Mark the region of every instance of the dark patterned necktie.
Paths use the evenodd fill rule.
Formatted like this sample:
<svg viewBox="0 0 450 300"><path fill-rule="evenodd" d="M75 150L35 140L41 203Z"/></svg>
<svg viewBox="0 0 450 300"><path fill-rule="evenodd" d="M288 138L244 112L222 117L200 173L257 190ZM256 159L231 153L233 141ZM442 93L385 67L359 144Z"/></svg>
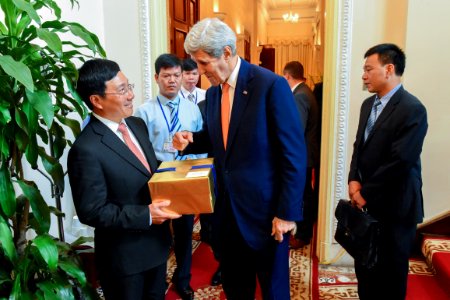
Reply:
<svg viewBox="0 0 450 300"><path fill-rule="evenodd" d="M193 94L189 94L188 96L188 100L194 103L195 103L195 96Z"/></svg>
<svg viewBox="0 0 450 300"><path fill-rule="evenodd" d="M372 131L375 123L378 116L378 109L380 108L381 102L379 98L376 98L373 105L370 116L369 116L366 127L365 134L365 139L364 139L365 141Z"/></svg>

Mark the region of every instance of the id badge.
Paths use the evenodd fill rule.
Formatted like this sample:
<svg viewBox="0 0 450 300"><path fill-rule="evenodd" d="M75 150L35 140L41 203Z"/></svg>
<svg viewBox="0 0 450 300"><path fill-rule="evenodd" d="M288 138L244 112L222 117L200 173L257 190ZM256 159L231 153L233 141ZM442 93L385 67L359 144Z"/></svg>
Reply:
<svg viewBox="0 0 450 300"><path fill-rule="evenodd" d="M163 150L166 152L172 153L176 153L177 151L173 146L172 139L173 141L172 137L169 137L163 145Z"/></svg>

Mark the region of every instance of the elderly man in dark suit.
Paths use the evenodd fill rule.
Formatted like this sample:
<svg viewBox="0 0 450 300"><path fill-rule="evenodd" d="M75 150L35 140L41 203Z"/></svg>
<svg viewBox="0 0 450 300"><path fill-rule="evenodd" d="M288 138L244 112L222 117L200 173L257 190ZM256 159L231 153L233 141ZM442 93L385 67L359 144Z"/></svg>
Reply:
<svg viewBox="0 0 450 300"><path fill-rule="evenodd" d="M103 59L95 59L86 62L80 69L77 85L77 91L85 103L93 112L89 122L74 143L68 154L68 172L76 211L80 221L95 228L95 253L97 269L102 289L107 300L116 299L164 299L166 286L166 266L171 240L169 224L166 220L181 216L165 209L171 201L151 201L147 183L157 166L156 156L148 137L147 127L141 119L132 116L134 94L128 80L115 62Z"/></svg>
<svg viewBox="0 0 450 300"><path fill-rule="evenodd" d="M216 163L220 195L215 206L215 215L218 219L223 287L228 299L254 300L257 277L264 299L290 299L288 243L290 231L295 228L295 221L301 220L302 195L305 181L306 151L301 122L289 87L285 79L263 68L250 64L236 55L236 35L226 24L216 19L204 19L192 27L185 40L185 49L197 63L200 74L206 75L212 85L206 92L206 115L202 131L193 134L189 132L178 132L173 140L176 149L201 153L212 151Z"/></svg>
<svg viewBox="0 0 450 300"><path fill-rule="evenodd" d="M362 79L369 92L375 94L363 101L349 174L349 195L351 200L357 207L365 209L380 222L381 228L379 243L378 263L372 268L367 268L355 259L355 269L358 281L358 292L360 299L405 299L409 257L416 233L416 225L423 221L423 208L421 166L420 156L428 126L426 109L419 100L404 89L400 81L405 67L405 53L395 44L380 44L369 49L365 54L365 61ZM385 291L389 291L389 295L385 296Z"/></svg>

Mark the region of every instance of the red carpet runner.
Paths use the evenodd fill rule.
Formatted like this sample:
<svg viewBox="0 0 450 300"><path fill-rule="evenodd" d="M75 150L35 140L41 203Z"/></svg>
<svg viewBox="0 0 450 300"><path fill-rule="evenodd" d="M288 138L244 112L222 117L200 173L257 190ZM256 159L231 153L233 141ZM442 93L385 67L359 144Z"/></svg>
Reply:
<svg viewBox="0 0 450 300"><path fill-rule="evenodd" d="M226 299L223 293L221 286L214 287L209 285L211 278L217 267L217 263L214 258L211 250L209 246L200 242L199 233L199 225L197 222L194 228L193 245L193 262L191 271L192 275L191 285L195 292L195 299L208 300L213 300ZM317 259L310 260L312 252L311 246L307 246L300 249L291 251L290 256L291 288L291 300L298 300L308 299L318 300L318 281L312 278L318 278ZM168 262L168 282L169 282L175 268L175 258L172 252ZM165 300L176 300L181 299L170 284ZM262 299L259 294L256 299Z"/></svg>

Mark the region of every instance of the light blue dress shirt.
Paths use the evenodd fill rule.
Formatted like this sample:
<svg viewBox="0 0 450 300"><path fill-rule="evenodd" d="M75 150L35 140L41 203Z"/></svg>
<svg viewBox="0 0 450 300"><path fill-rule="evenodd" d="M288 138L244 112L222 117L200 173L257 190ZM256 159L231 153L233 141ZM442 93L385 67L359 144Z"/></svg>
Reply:
<svg viewBox="0 0 450 300"><path fill-rule="evenodd" d="M164 151L164 143L167 143L170 139L170 135L175 133L169 133L170 117L171 112L167 102L172 101L161 95L158 95L157 98L149 100L136 109L135 116L142 118L148 127L149 134L149 138L153 145L157 159L161 161L184 160L186 159L205 158L207 154L195 155L191 155L179 156L177 152ZM173 101L178 102L178 117L181 124L180 131L187 130L185 131L196 132L202 129L203 122L201 113L197 105L190 101L177 96Z"/></svg>

